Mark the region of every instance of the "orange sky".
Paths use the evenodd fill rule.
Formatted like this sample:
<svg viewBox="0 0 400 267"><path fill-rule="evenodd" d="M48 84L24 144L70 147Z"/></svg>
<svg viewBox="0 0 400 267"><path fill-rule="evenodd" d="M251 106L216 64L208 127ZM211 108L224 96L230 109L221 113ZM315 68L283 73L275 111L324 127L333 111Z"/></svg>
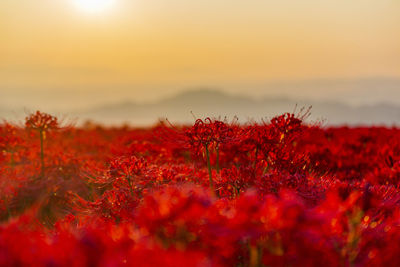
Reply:
<svg viewBox="0 0 400 267"><path fill-rule="evenodd" d="M95 14L87 13L73 5L73 0L0 0L0 90L42 90L46 89L80 91L91 90L101 93L104 88L124 88L139 98L150 99L167 87L181 89L185 87L208 86L227 87L230 83L250 84L281 80L288 81L327 78L376 77L400 77L400 0L206 0L198 1L176 0L115 0L114 7Z"/></svg>

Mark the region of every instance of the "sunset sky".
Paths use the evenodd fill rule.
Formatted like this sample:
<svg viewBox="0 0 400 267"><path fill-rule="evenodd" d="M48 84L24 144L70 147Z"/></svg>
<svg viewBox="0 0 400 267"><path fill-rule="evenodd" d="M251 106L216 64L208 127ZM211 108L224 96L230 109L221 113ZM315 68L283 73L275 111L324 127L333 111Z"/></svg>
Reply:
<svg viewBox="0 0 400 267"><path fill-rule="evenodd" d="M140 101L150 100L189 88L200 87L214 87L238 93L252 94L251 87L257 87L259 92L262 84L274 82L290 82L321 79L350 79L382 77L400 78L400 0L207 0L198 1L176 0L115 0L102 10L87 10L81 1L95 1L97 0L0 0L0 99L0 105L9 106L28 102L23 96L33 96L28 100L51 106L46 100L46 94L85 96L98 103L110 100L130 99ZM77 103L72 97L68 97L70 103Z"/></svg>

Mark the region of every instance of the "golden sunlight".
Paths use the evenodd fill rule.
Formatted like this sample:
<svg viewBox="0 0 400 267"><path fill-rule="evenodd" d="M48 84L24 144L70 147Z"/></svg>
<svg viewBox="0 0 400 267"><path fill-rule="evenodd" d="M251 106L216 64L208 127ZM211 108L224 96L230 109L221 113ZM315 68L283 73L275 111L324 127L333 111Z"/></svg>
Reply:
<svg viewBox="0 0 400 267"><path fill-rule="evenodd" d="M77 8L85 12L90 13L96 13L104 11L112 7L115 2L115 0L73 0Z"/></svg>

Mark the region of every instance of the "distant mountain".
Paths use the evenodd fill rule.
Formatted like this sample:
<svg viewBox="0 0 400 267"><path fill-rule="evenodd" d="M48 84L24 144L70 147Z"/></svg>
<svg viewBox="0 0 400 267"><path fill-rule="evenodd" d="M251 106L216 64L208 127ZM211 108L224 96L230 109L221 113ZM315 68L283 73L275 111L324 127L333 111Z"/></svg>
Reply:
<svg viewBox="0 0 400 267"><path fill-rule="evenodd" d="M297 106L297 111L302 107L312 106L310 121L322 121L326 124L331 125L345 124L354 125L400 125L400 107L393 104L382 104L358 106L356 107L337 102L301 101L297 101L287 98L263 98L255 99L238 95L231 95L215 90L204 89L184 92L173 97L167 98L153 103L141 104L130 102L99 107L85 111L76 112L70 115L80 118L80 120L91 120L108 124L117 124L126 122L135 125L148 125L156 122L160 119L168 118L171 122L180 123L192 123L195 118L214 117L218 117L231 119L237 116L241 122L252 120L258 121L262 119L267 119L285 112L292 112Z"/></svg>
<svg viewBox="0 0 400 267"><path fill-rule="evenodd" d="M297 81L286 81L266 83L261 85L255 85L251 91L253 94L264 95L274 95L287 96L293 99L301 99L323 101L337 101L341 103L346 103L351 105L374 104L382 102L396 105L400 105L400 78L394 78L384 77L379 78L369 77L371 78L349 79L321 79Z"/></svg>
<svg viewBox="0 0 400 267"><path fill-rule="evenodd" d="M0 117L11 110L15 112L20 111L24 106L28 111L38 109L53 112L62 112L70 114L72 110L80 110L91 109L109 103L120 104L127 106L135 104L128 101L144 103L143 101L156 101L163 102L168 100L182 102L192 99L192 92L174 97L169 97L181 91L175 84L155 85L148 84L141 88L136 85L123 85L117 86L110 84L106 84L81 87L65 87L55 88L51 86L7 87L0 84ZM224 92L246 96L258 100L268 97L274 100L283 96L289 99L305 102L336 102L351 105L374 105L378 103L385 103L400 107L400 75L396 77L374 77L318 79L293 80L245 82L241 83L233 82L219 83L214 86L218 88L224 88ZM208 93L198 92L197 98L209 98ZM229 97L223 94L218 96L215 91L214 99ZM207 85L210 81L204 81Z"/></svg>

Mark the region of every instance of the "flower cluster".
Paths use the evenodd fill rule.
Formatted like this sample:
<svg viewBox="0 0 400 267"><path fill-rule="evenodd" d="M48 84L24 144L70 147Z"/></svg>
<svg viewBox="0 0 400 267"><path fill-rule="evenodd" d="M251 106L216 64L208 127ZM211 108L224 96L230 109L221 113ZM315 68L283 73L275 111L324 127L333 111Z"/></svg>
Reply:
<svg viewBox="0 0 400 267"><path fill-rule="evenodd" d="M175 127L160 125L145 129L124 128L107 128L99 126L71 127L61 131L53 131L44 146L44 133L59 128L57 117L38 112L26 118L26 128L3 123L0 127L0 266L274 266L399 266L400 244L400 129L379 127L340 127L324 128L304 123L305 115L287 113L265 122L241 125L212 119L198 120L191 126ZM30 128L40 133L40 139L34 137Z"/></svg>
<svg viewBox="0 0 400 267"><path fill-rule="evenodd" d="M31 128L40 131L47 131L51 129L57 129L59 126L57 118L49 114L43 113L39 111L36 111L36 113L32 114L26 118L26 122L25 124L27 128Z"/></svg>

